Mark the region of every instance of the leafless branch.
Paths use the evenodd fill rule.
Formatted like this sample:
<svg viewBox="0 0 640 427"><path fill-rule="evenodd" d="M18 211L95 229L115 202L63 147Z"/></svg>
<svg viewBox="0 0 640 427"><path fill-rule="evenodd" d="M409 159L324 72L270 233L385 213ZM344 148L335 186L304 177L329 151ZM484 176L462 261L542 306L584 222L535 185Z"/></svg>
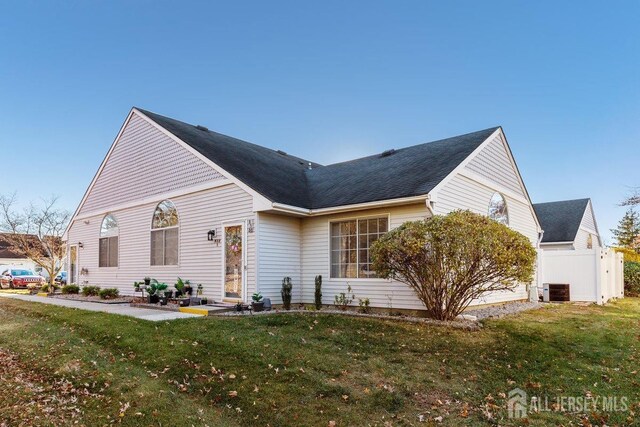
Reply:
<svg viewBox="0 0 640 427"><path fill-rule="evenodd" d="M62 268L66 250L62 237L70 218L70 213L57 207L58 198L54 196L44 200L38 205L32 204L21 210L16 207L17 201L16 193L9 195L0 195L0 231L5 232L4 236L11 246L12 250L21 256L29 259L48 273L50 284L54 281L56 276Z"/></svg>

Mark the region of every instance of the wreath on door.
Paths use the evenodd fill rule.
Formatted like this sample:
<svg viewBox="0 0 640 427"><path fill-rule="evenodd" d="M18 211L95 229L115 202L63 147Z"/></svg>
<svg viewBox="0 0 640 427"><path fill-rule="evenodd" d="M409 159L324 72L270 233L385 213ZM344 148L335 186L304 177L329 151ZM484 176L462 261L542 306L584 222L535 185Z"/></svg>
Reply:
<svg viewBox="0 0 640 427"><path fill-rule="evenodd" d="M238 231L227 234L226 239L227 245L227 249L235 254L239 253L242 249L242 239L239 232L236 232Z"/></svg>

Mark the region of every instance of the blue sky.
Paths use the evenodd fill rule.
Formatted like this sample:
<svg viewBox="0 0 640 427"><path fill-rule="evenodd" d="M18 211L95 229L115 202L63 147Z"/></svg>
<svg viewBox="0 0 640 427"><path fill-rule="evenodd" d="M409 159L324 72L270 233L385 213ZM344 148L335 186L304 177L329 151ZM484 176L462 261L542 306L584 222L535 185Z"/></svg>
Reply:
<svg viewBox="0 0 640 427"><path fill-rule="evenodd" d="M625 211L616 205L640 180L638 156L640 142L640 2L621 2L421 1L224 2L95 1L41 2L0 2L0 149L4 160L0 173L0 193L16 191L23 202L58 193L62 205L74 210L129 110L134 105L323 163L330 163L502 124L533 202L585 197L593 198L601 233L611 243L609 231Z"/></svg>

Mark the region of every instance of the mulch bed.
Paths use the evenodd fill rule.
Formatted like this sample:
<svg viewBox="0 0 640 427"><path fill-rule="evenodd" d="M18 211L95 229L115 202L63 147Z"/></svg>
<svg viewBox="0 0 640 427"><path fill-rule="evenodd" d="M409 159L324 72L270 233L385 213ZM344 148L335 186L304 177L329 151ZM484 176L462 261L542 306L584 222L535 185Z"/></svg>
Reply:
<svg viewBox="0 0 640 427"><path fill-rule="evenodd" d="M81 301L98 303L109 304L120 304L131 303L134 297L126 296L120 297L113 299L102 299L98 296L85 296L78 294L55 294L53 295L49 295L50 298L66 299L67 300Z"/></svg>

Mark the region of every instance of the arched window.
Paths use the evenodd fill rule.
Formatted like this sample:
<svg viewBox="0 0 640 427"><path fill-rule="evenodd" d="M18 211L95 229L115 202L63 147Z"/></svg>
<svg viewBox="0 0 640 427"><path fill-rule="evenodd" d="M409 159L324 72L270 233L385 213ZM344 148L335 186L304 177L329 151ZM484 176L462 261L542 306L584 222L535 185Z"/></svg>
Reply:
<svg viewBox="0 0 640 427"><path fill-rule="evenodd" d="M178 253L179 220L178 213L173 203L168 200L164 200L157 205L153 215L151 231L151 250L150 259L151 265L178 265Z"/></svg>
<svg viewBox="0 0 640 427"><path fill-rule="evenodd" d="M492 219L503 224L507 225L509 224L508 211L506 201L502 194L496 192L493 195L489 203L488 216Z"/></svg>
<svg viewBox="0 0 640 427"><path fill-rule="evenodd" d="M118 267L118 249L119 229L117 219L112 214L108 214L104 218L101 225L99 243L99 267Z"/></svg>

